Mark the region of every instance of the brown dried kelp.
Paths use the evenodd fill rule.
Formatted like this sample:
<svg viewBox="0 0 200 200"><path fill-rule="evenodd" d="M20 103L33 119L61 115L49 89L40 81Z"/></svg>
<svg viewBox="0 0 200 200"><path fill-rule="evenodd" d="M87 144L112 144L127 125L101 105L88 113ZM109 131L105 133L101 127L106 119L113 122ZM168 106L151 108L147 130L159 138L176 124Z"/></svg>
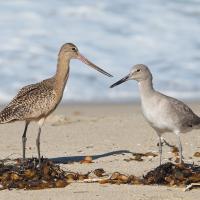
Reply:
<svg viewBox="0 0 200 200"><path fill-rule="evenodd" d="M134 158L124 159L124 161L129 162L134 160L135 161L143 161L144 160L143 157L155 157L158 155L152 152L148 152L146 153L132 153L133 157Z"/></svg>
<svg viewBox="0 0 200 200"><path fill-rule="evenodd" d="M6 189L18 188L19 189L34 189L55 188L64 187L73 181L88 178L87 175L83 175L79 174L66 172L62 170L59 166L60 165L55 165L54 163L47 159L43 159L41 167L38 167L38 159L37 159L31 158L33 159L26 159L24 163L20 160L7 160L1 161L0 168L0 188L1 190Z"/></svg>
<svg viewBox="0 0 200 200"><path fill-rule="evenodd" d="M97 182L101 184L107 184L105 183L116 184L130 184L134 185L138 184L149 185L155 185L153 184L172 186L183 186L192 185L186 188L190 188L193 186L199 187L200 183L200 166L189 164L180 165L171 163L166 163L152 170L142 177L138 177L134 175L123 174L119 172L115 172L109 175L101 168L93 171L86 174L81 174L73 172L68 172L61 169L59 165L55 165L52 161L43 158L41 167L38 166L38 159L31 158L33 159L27 159L24 163L21 159L12 160L8 159L6 160L0 161L0 189L11 189L15 188L20 189L29 189L34 190L34 189L57 188L64 187L73 182L83 182L88 183ZM91 157L87 157L83 160L90 161L85 163L89 163L92 161Z"/></svg>
<svg viewBox="0 0 200 200"><path fill-rule="evenodd" d="M148 185L155 184L173 186L184 186L188 185L192 183L200 183L200 166L189 164L185 164L179 165L181 164L174 164L169 162L162 165L147 173L143 178L143 182Z"/></svg>
<svg viewBox="0 0 200 200"><path fill-rule="evenodd" d="M96 169L92 172L98 177L102 177L106 174L105 173L104 169L100 168L98 169Z"/></svg>
<svg viewBox="0 0 200 200"><path fill-rule="evenodd" d="M136 185L137 184L142 184L142 179L133 175L128 175L122 174L118 172L114 172L107 181L107 183L116 184L132 184ZM103 183L100 181L98 182L102 184L106 182L104 181Z"/></svg>
<svg viewBox="0 0 200 200"><path fill-rule="evenodd" d="M85 157L84 158L84 159L79 162L82 164L89 164L93 163L92 158L91 156L87 156Z"/></svg>
<svg viewBox="0 0 200 200"><path fill-rule="evenodd" d="M193 156L196 157L200 157L200 152L195 152Z"/></svg>
<svg viewBox="0 0 200 200"><path fill-rule="evenodd" d="M171 163L166 163L152 170L142 177L138 177L133 175L128 175L122 174L119 172L115 172L111 174L108 178L103 177L99 178L88 179L82 182L99 182L100 184L104 184L108 183L113 184L130 184L137 185L135 184L152 185L163 185L170 186L185 187L189 189L193 187L200 187L200 166L189 164L180 165Z"/></svg>

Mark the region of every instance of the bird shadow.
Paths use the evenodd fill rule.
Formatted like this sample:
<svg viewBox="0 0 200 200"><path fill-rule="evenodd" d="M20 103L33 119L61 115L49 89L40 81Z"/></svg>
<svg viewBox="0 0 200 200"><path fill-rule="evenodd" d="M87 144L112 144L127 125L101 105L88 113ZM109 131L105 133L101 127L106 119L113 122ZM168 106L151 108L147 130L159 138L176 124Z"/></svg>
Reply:
<svg viewBox="0 0 200 200"><path fill-rule="evenodd" d="M79 162L83 160L84 160L85 156L69 156L67 157L62 157L50 158L50 160L56 164L66 164L74 162ZM116 155L124 154L128 153L132 154L130 153L133 153L127 150L117 150L119 151L114 151L102 154L95 155L91 155L92 159L93 160L97 160L97 159L111 156Z"/></svg>

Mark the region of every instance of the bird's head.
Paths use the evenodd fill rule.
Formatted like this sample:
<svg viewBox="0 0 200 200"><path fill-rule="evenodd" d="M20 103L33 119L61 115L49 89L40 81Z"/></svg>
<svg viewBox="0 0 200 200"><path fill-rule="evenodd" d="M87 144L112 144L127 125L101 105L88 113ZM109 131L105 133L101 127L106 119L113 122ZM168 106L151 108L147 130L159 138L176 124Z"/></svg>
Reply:
<svg viewBox="0 0 200 200"><path fill-rule="evenodd" d="M134 65L131 70L129 74L112 85L110 87L112 88L120 84L129 80L135 80L139 82L142 81L149 79L152 79L152 75L149 69L146 65L142 64L136 64L138 65Z"/></svg>
<svg viewBox="0 0 200 200"><path fill-rule="evenodd" d="M74 44L70 43L67 43L63 45L60 50L59 55L59 56L70 59L78 59L87 65L95 69L105 75L109 77L112 77L112 75L102 69L90 61L80 53L78 49Z"/></svg>

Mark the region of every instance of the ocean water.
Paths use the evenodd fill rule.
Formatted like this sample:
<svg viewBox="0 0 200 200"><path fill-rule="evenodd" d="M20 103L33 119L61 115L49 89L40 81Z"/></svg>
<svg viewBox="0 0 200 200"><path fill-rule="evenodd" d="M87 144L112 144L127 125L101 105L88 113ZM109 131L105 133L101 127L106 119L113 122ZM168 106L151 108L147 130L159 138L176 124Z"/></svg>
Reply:
<svg viewBox="0 0 200 200"><path fill-rule="evenodd" d="M78 46L81 53L98 65L114 75L114 78L108 78L79 62L74 60L71 63L70 75L64 97L64 101L83 101L87 102L106 101L124 101L135 100L139 98L138 90L136 82L132 81L113 89L109 89L109 85L126 75L134 64L141 63L147 64L150 68L154 76L154 84L155 88L167 94L181 99L200 100L200 0L194 0L117 0L113 1L105 0L44 0L40 1L30 0L0 0L0 103L8 102L22 86L39 81L55 74L57 55L60 47L63 43L72 42Z"/></svg>

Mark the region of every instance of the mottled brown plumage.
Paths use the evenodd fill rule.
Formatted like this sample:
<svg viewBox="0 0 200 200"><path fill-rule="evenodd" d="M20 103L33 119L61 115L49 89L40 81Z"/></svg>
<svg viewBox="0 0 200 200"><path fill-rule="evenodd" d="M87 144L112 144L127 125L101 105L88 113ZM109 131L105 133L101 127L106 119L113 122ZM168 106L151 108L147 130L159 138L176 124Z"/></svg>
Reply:
<svg viewBox="0 0 200 200"><path fill-rule="evenodd" d="M57 70L55 75L51 78L44 80L41 82L23 87L14 98L0 113L0 124L7 123L17 121L26 121L25 128L22 138L23 150L23 158L25 158L26 133L29 123L32 121L38 121L39 125L39 129L38 136L36 141L38 153L39 161L40 159L40 138L41 128L43 124L46 117L56 109L62 98L64 90L69 74L69 64L71 59L78 59L95 69L108 76L111 77L111 75L92 63L79 53L78 49L75 45L70 43L65 43L61 48L59 52L57 66Z"/></svg>
<svg viewBox="0 0 200 200"><path fill-rule="evenodd" d="M55 109L56 101L56 95L58 95L54 89L55 78L51 78L43 81L39 83L33 84L23 87L9 104L1 111L0 116L0 123L5 123L24 120L29 121L38 120L49 115L49 113L53 111Z"/></svg>

